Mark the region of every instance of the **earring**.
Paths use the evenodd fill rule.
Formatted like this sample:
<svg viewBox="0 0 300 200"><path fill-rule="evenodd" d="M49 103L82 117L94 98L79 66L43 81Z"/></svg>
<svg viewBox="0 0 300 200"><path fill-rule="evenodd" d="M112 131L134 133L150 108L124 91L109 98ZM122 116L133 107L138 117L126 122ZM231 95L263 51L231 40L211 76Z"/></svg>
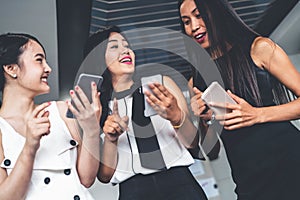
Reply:
<svg viewBox="0 0 300 200"><path fill-rule="evenodd" d="M17 74L13 74L11 75L15 80L17 78Z"/></svg>

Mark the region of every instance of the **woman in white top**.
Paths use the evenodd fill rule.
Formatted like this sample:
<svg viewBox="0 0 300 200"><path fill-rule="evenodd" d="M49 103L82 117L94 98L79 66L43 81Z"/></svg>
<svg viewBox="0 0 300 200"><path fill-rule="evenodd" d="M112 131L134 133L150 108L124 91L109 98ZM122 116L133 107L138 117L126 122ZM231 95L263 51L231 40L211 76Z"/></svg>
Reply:
<svg viewBox="0 0 300 200"><path fill-rule="evenodd" d="M88 103L87 98L79 87L75 87L75 91L71 90L70 94L78 110L69 103L61 102L47 102L37 106L34 102L34 97L49 92L50 88L47 81L51 71L46 61L45 50L39 41L34 37L27 34L17 33L0 34L0 55L1 75L3 79L3 99L0 111L0 160L1 164L0 173L0 200L18 200L22 199L31 200L51 199L66 200L93 199L86 188L92 185L96 177L99 164L99 136L100 128L98 123L102 109L95 84L91 84L93 92L93 104ZM68 108L73 112L77 119L78 123L73 119L68 119L64 116ZM80 138L78 122L82 129L84 135ZM76 90L83 103L75 95Z"/></svg>
<svg viewBox="0 0 300 200"><path fill-rule="evenodd" d="M101 122L104 132L100 166L99 170L98 179L102 182L106 183L119 184L119 199L153 199L192 200L207 199L203 191L190 172L188 168L194 161L187 149L195 145L195 136L196 132L195 128L189 119L188 110L184 97L181 91L171 79L167 77L163 77L162 84L156 83L149 85L149 90L152 90L153 94L148 91L144 91L147 98L147 102L155 109L158 114L150 117L144 117L144 95L141 89L139 81L134 81L133 77L135 70L135 54L130 48L128 43L117 26L113 26L97 32L90 37L86 46L85 54L89 53L95 48L101 46L103 55L99 55L104 64L107 68L103 74L104 79L101 89L101 103L103 107Z"/></svg>

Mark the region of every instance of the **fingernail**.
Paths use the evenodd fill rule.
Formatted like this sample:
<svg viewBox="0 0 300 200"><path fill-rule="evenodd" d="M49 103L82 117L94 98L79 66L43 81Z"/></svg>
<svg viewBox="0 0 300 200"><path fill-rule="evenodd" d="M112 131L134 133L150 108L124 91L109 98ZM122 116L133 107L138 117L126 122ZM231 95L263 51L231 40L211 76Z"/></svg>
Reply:
<svg viewBox="0 0 300 200"><path fill-rule="evenodd" d="M72 90L70 90L70 94L73 95L74 93L74 91Z"/></svg>
<svg viewBox="0 0 300 200"><path fill-rule="evenodd" d="M96 86L96 83L94 82L91 83L93 84L91 85Z"/></svg>
<svg viewBox="0 0 300 200"><path fill-rule="evenodd" d="M75 86L75 90L78 90L80 88L77 86Z"/></svg>

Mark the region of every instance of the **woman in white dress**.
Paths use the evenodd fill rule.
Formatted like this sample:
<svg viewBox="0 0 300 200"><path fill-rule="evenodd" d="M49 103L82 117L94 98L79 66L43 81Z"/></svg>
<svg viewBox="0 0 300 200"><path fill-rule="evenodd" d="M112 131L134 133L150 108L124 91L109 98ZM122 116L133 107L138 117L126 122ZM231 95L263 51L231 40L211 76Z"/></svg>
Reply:
<svg viewBox="0 0 300 200"><path fill-rule="evenodd" d="M0 113L0 200L7 200L21 199L32 200L51 199L64 200L89 200L93 199L86 187L90 187L94 183L99 164L99 121L102 109L95 83L91 84L93 94L93 104L89 103L82 90L78 87L70 91L71 98L75 103L76 109L68 102L47 102L37 106L34 102L35 97L49 92L48 78L52 70L46 62L45 50L39 41L31 35L20 33L7 33L0 36L0 60L3 91L3 98ZM65 118L65 114L68 108L73 112L77 120ZM84 134L80 137L79 124ZM75 93L79 93L79 98Z"/></svg>
<svg viewBox="0 0 300 200"><path fill-rule="evenodd" d="M130 47L127 40L117 26L111 26L92 35L87 42L85 53L103 52L98 54L99 60L105 63L99 65L107 67L103 75L103 82L101 88L101 102L103 109L101 120L101 126L103 126L103 147L98 178L101 182L119 185L119 200L126 200L165 200L169 199L176 200L203 200L207 199L204 192L191 173L188 168L194 161L187 149L193 147L197 144L196 129L190 119L186 102L182 92L173 80L166 76L161 76L161 83L150 84L147 92L142 90L139 78L134 78L135 72L135 54ZM145 96L150 105L158 114L150 116L144 114L144 100Z"/></svg>

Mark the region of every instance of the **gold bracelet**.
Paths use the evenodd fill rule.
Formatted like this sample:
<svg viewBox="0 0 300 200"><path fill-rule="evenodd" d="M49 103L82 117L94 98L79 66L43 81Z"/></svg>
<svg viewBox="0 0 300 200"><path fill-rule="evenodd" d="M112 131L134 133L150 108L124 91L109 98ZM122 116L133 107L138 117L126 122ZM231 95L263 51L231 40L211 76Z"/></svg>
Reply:
<svg viewBox="0 0 300 200"><path fill-rule="evenodd" d="M174 130L175 129L179 129L183 124L185 120L186 116L185 112L182 110L181 111L181 123L178 125L173 125Z"/></svg>

